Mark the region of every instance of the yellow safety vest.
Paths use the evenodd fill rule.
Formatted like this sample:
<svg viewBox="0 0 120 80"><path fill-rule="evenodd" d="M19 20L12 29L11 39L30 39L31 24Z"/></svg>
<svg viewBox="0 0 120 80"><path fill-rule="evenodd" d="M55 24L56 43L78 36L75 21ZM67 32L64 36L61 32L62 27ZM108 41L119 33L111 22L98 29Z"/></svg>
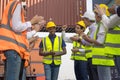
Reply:
<svg viewBox="0 0 120 80"><path fill-rule="evenodd" d="M119 55L120 57L120 27L116 26L116 27L113 28L115 29L110 29L107 34L105 45L106 46L105 49L106 53L105 51L106 54L115 55Z"/></svg>
<svg viewBox="0 0 120 80"><path fill-rule="evenodd" d="M42 39L43 44L43 48L45 52L49 52L52 51L57 52L61 52L62 50L62 38L57 36L55 37L53 45L49 37L48 36ZM49 56L44 56L43 61L43 63L47 64L51 64L53 61L55 65L60 65L61 63L61 56L57 56L47 55Z"/></svg>
<svg viewBox="0 0 120 80"><path fill-rule="evenodd" d="M84 56L86 55L79 52L75 52L71 54L71 60L80 60L87 61L86 57ZM84 47L79 43L79 42L73 41L73 48L78 48L79 49Z"/></svg>
<svg viewBox="0 0 120 80"><path fill-rule="evenodd" d="M102 46L94 46L94 48L92 50L92 55L93 53L92 60L92 64L95 65L109 66L114 66L115 64L114 65L114 60L113 56L109 56L106 54L105 53L105 46L104 45ZM101 23L97 25L103 24ZM99 27L100 27L100 26L99 25Z"/></svg>

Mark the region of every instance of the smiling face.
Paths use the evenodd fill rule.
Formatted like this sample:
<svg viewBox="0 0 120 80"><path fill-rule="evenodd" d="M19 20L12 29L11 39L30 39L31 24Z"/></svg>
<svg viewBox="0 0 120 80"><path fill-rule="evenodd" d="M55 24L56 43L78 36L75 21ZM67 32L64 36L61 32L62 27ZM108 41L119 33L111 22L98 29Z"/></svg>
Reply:
<svg viewBox="0 0 120 80"><path fill-rule="evenodd" d="M48 32L52 35L54 35L56 31L56 28L54 27L51 27L47 28Z"/></svg>
<svg viewBox="0 0 120 80"><path fill-rule="evenodd" d="M78 35L79 33L84 31L85 29L85 28L79 25L76 25L75 30L75 31Z"/></svg>

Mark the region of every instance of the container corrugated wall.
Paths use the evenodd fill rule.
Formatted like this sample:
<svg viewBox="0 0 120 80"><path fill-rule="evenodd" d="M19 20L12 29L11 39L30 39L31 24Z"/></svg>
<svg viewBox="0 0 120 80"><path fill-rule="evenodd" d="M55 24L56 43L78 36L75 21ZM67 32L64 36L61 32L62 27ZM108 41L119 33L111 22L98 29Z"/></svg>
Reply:
<svg viewBox="0 0 120 80"><path fill-rule="evenodd" d="M85 5L86 1L87 0L27 0L28 9L27 14L27 20L30 20L33 16L37 14L43 16L44 16L47 21L50 19L48 18L52 18L55 22L57 25L61 25L65 24L69 25L73 25L77 22L76 21L80 20L80 16L79 15L84 13L86 4ZM2 14L4 9L6 5L10 0L0 0L0 19L2 18Z"/></svg>
<svg viewBox="0 0 120 80"><path fill-rule="evenodd" d="M7 4L10 0L0 0L0 21L2 18L3 11Z"/></svg>
<svg viewBox="0 0 120 80"><path fill-rule="evenodd" d="M74 25L76 21L80 20L80 13L83 14L85 10L85 6L86 0L33 0L35 1L31 0L28 0L28 4L27 2L28 6L27 16L28 18L27 17L28 21L30 19L35 15L37 14L43 16L44 16L47 21L51 18L54 20L57 25L61 25L65 24L70 25Z"/></svg>

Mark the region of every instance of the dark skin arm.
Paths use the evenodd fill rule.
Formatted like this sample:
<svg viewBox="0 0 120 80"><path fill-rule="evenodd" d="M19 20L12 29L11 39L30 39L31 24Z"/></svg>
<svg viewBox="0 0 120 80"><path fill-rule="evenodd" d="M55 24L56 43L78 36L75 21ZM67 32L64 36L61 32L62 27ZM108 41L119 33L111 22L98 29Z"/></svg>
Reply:
<svg viewBox="0 0 120 80"><path fill-rule="evenodd" d="M53 51L49 52L43 52L43 48L40 48L39 53L41 56L48 56L49 55L58 56L66 54L66 48L64 47L62 52L51 52Z"/></svg>
<svg viewBox="0 0 120 80"><path fill-rule="evenodd" d="M66 54L66 49L67 48L63 47L63 51L61 52L55 52L54 56L58 56Z"/></svg>
<svg viewBox="0 0 120 80"><path fill-rule="evenodd" d="M55 53L51 51L52 52L43 52L43 48L40 48L39 51L39 55L42 56L54 55Z"/></svg>

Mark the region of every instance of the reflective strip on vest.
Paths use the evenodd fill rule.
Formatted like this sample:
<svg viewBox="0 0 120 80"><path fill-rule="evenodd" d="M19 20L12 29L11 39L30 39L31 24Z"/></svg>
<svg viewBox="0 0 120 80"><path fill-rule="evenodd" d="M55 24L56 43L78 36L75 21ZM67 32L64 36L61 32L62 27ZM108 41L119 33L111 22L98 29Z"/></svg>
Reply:
<svg viewBox="0 0 120 80"><path fill-rule="evenodd" d="M117 48L120 48L120 43L116 44L118 43L106 43L106 46Z"/></svg>
<svg viewBox="0 0 120 80"><path fill-rule="evenodd" d="M27 50L28 50L26 45L25 45L22 43L18 42L15 40L11 38L4 36L0 35L0 39L3 40L7 40L5 41L11 42L22 47Z"/></svg>
<svg viewBox="0 0 120 80"><path fill-rule="evenodd" d="M4 28L8 30L13 31L15 34L20 35L22 34L19 32L15 32L9 25L1 24L0 28Z"/></svg>
<svg viewBox="0 0 120 80"><path fill-rule="evenodd" d="M105 45L106 46L105 49L105 53L112 55L120 55L120 48L119 50L120 46L120 27L117 26L115 27L114 28L109 30L107 34Z"/></svg>
<svg viewBox="0 0 120 80"><path fill-rule="evenodd" d="M112 59L114 58L105 56L97 55L93 55L93 58L104 59L105 59L114 60Z"/></svg>

